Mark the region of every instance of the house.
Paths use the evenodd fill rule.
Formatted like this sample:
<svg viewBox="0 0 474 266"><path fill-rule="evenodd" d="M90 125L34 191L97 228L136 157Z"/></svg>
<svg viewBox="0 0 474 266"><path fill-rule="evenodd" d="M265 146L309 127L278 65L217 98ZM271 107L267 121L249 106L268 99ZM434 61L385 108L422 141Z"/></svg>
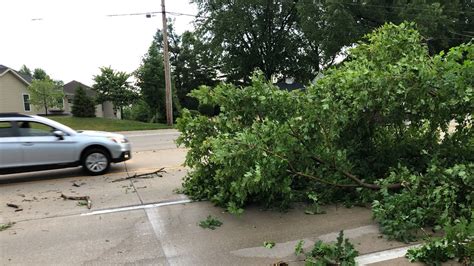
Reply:
<svg viewBox="0 0 474 266"><path fill-rule="evenodd" d="M27 87L32 83L32 78L6 66L0 64L0 113L13 112L25 114L44 114L44 108L38 108L30 104L30 95ZM64 85L63 89L64 91L63 108L54 108L48 111L49 114L60 114L71 115L71 109L76 89L81 86L85 91L87 95L92 97L96 94L90 87L76 81L72 81ZM114 111L113 104L110 102L104 102L104 103L96 105L96 117L115 118L120 118L120 111Z"/></svg>
<svg viewBox="0 0 474 266"><path fill-rule="evenodd" d="M26 114L35 114L40 113L40 110L37 110L34 106L30 104L30 97L29 93L27 89L31 82L31 77L22 74L10 68L0 64L0 112L14 112Z"/></svg>
<svg viewBox="0 0 474 266"><path fill-rule="evenodd" d="M66 114L71 114L74 97L76 90L81 86L85 91L87 96L95 98L95 91L90 87L80 82L73 80L63 86L64 91L63 112ZM115 118L120 118L120 110L114 110L112 103L107 101L101 104L96 104L96 117Z"/></svg>
<svg viewBox="0 0 474 266"><path fill-rule="evenodd" d="M291 91L296 90L305 90L305 86L303 84L296 82L295 82L293 78L285 78L283 82L283 80L277 81L279 82L274 83L274 85L283 90Z"/></svg>

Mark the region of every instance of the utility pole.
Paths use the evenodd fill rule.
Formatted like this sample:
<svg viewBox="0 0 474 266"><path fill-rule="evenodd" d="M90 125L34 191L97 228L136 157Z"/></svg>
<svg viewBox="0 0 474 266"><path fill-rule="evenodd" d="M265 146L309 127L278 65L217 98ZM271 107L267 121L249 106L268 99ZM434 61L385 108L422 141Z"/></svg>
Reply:
<svg viewBox="0 0 474 266"><path fill-rule="evenodd" d="M166 95L165 99L166 105L166 109L167 125L172 127L173 123L173 113L172 104L171 87L170 64L169 59L168 44L167 27L167 23L165 5L165 0L161 0L162 11L163 31L163 35L164 59L165 81Z"/></svg>

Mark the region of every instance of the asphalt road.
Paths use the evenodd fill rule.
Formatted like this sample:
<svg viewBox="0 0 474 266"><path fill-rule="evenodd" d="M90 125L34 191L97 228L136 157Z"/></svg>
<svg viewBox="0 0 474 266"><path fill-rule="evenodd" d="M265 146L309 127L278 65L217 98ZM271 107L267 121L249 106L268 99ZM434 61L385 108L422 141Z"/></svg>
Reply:
<svg viewBox="0 0 474 266"><path fill-rule="evenodd" d="M232 215L208 202L192 202L185 196L176 192L188 170L182 165L187 150L175 147L174 141L179 134L173 130L126 133L132 143L134 152L131 160L124 164L116 164L106 176L84 176L79 168L0 176L0 224L14 223L12 227L0 232L0 265L93 265L126 264L149 265L269 265L281 261L294 265L304 265L301 256L294 255L294 247L299 240L304 240L307 252L316 240L333 241L340 230L344 230L361 254L365 254L405 246L405 244L386 240L380 237L377 224L372 220L370 210L363 208L346 209L341 206L326 206L324 215L304 215L304 206L297 206L284 213L262 209L258 206L251 206L240 216ZM222 221L223 225L215 230L203 229L197 225L210 214ZM161 177L122 180L134 174L151 172L162 167L167 171ZM92 203L91 210L74 200L63 200L62 194L69 196L89 196ZM277 244L271 249L263 248L263 241L273 241ZM395 265L408 265L405 260L390 261ZM9 207L5 203L18 204L22 211Z"/></svg>
<svg viewBox="0 0 474 266"><path fill-rule="evenodd" d="M133 151L143 151L158 150L173 149L178 148L174 141L178 138L179 134L178 130L168 129L170 130L148 131L141 131L123 132L119 132L126 136L130 141L132 145Z"/></svg>

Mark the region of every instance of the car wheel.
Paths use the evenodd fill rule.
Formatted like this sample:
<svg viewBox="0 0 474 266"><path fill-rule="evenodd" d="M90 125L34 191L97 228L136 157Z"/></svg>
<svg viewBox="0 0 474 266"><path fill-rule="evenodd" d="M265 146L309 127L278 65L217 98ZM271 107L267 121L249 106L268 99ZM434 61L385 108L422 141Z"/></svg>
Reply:
<svg viewBox="0 0 474 266"><path fill-rule="evenodd" d="M88 174L93 175L98 175L103 174L107 172L110 166L110 157L106 151L103 149L95 148L93 149L87 150L84 154L82 160L82 165L84 169Z"/></svg>

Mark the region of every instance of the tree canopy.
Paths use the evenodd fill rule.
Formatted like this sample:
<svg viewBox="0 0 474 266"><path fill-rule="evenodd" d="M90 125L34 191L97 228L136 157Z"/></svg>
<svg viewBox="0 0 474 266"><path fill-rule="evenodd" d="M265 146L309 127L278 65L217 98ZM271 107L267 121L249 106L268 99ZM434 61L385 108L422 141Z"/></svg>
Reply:
<svg viewBox="0 0 474 266"><path fill-rule="evenodd" d="M54 81L48 78L43 80L37 79L33 80L31 84L28 88L30 95L30 103L35 106L39 108L44 108L45 114L46 116L48 113L48 109L55 108L53 107L63 108L62 100L64 95L61 84Z"/></svg>
<svg viewBox="0 0 474 266"><path fill-rule="evenodd" d="M470 42L431 57L423 37L410 22L397 25L387 24L375 30L348 52L349 58L339 66L325 70L324 76L304 91L281 91L265 79L262 73L254 75L249 86L240 87L230 84L221 84L214 88L204 87L191 93L201 102L220 106L220 114L210 117L185 111L177 126L181 132L178 142L189 149L185 164L192 169L188 174L183 185L185 193L196 199L207 199L237 214L248 204L256 202L268 206L285 208L295 200L320 199L321 203L343 202L348 205L371 204L374 216L381 226L381 230L390 237L405 241L413 241L419 228L455 224L460 218L471 222L474 193L474 134L472 130L472 112L474 106L474 45Z"/></svg>
<svg viewBox="0 0 474 266"><path fill-rule="evenodd" d="M26 65L22 65L22 66L19 71L19 73L20 73L27 76L32 77L32 72Z"/></svg>
<svg viewBox="0 0 474 266"><path fill-rule="evenodd" d="M297 1L283 0L274 1L266 0L248 0L236 1L214 0L194 0L199 9L199 16L196 20L199 36L218 59L219 71L231 82L242 82L248 84L251 73L258 67L268 79L271 75L295 77L297 81L305 83L313 79L321 66L326 67L334 63L335 59L356 43L366 34L387 22L400 23L406 20L415 22L432 55L469 41L474 37L474 2L467 0L448 0L408 1L404 0L386 1L366 0L362 1L344 0L301 0Z"/></svg>
<svg viewBox="0 0 474 266"><path fill-rule="evenodd" d="M149 108L151 120L155 121L166 121L165 87L164 68L164 63L162 53L160 53L161 45L158 40L159 40L162 32L158 31L148 50L148 53L143 57L141 66L136 70L134 74L137 80L137 85L140 89L142 98ZM180 107L174 86L172 86L173 108L173 117L177 117Z"/></svg>
<svg viewBox="0 0 474 266"><path fill-rule="evenodd" d="M131 75L127 73L119 71L116 71L109 67L100 68L101 74L94 76L94 83L93 88L97 93L96 100L101 103L107 101L113 102L115 110L119 109L122 112L123 107L128 105L134 102L138 98L138 93L134 89L128 80Z"/></svg>

